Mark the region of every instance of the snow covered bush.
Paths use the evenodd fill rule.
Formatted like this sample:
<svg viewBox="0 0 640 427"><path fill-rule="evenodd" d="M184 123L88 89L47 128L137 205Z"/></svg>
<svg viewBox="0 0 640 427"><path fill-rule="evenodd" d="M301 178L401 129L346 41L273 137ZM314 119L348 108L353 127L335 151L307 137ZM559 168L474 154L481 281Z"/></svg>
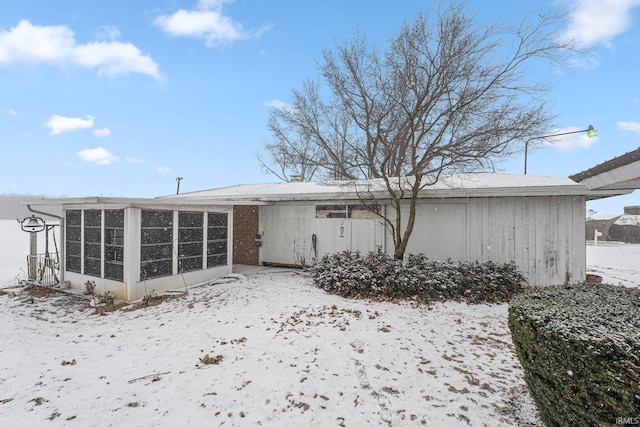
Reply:
<svg viewBox="0 0 640 427"><path fill-rule="evenodd" d="M408 255L404 263L379 251L366 254L346 251L325 256L311 268L312 276L316 285L326 291L346 297L357 297L412 298L424 301L443 300L459 300L474 303L507 301L520 290L525 280L513 263L506 264L469 262L438 261L430 260L423 255Z"/></svg>
<svg viewBox="0 0 640 427"><path fill-rule="evenodd" d="M615 425L619 419L637 419L640 415L640 290L593 283L584 283L567 286L530 289L514 298L509 309L509 325L516 350L525 374L525 380L543 419L548 426L580 426Z"/></svg>

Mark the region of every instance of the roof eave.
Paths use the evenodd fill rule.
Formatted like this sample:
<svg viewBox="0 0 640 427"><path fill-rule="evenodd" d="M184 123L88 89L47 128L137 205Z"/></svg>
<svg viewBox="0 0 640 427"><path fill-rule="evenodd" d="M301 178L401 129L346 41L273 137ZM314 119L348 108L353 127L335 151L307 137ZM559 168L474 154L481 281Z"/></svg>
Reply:
<svg viewBox="0 0 640 427"><path fill-rule="evenodd" d="M176 207L194 207L211 206L211 200L199 199L195 198L179 199L175 199L131 198L97 197L80 197L78 198L46 198L29 201L21 201L20 205L41 206L61 206L68 209L78 208L88 206L101 206L114 208L137 207L165 207L169 208ZM230 206L237 203L221 201L216 201L215 205Z"/></svg>

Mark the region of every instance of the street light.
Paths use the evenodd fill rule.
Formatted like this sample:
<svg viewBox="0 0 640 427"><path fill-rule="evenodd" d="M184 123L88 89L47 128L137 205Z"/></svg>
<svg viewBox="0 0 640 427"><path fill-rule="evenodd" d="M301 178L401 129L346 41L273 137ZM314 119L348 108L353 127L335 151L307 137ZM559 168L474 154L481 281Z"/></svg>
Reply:
<svg viewBox="0 0 640 427"><path fill-rule="evenodd" d="M530 141L538 139L552 138L554 137L585 132L589 138L594 137L598 135L598 131L590 124L587 129L568 132L559 133L540 136L529 138L525 143L524 169L524 173L526 176L527 172L528 145Z"/></svg>

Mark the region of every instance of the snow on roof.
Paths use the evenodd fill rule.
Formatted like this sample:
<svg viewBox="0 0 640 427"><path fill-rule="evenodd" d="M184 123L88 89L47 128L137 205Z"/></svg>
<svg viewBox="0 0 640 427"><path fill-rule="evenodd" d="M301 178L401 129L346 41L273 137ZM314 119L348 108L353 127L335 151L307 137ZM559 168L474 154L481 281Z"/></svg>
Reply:
<svg viewBox="0 0 640 427"><path fill-rule="evenodd" d="M616 220L614 224L616 225L631 226L640 226L640 215L632 215L626 214L621 216Z"/></svg>
<svg viewBox="0 0 640 427"><path fill-rule="evenodd" d="M603 214L601 215L593 215L587 218L587 220L596 221L610 221L619 217L622 214L612 214L606 215L608 214Z"/></svg>
<svg viewBox="0 0 640 427"><path fill-rule="evenodd" d="M41 199L22 203L30 205L60 205L70 207L80 207L90 205L132 207L152 206L169 209L178 207L218 205L222 206L237 205L257 205L285 201L330 201L340 200L349 201L364 198L374 198L378 200L388 200L389 196L384 179L375 179L350 181L302 182L289 182L258 184L245 184L153 198L86 197ZM631 191L616 189L592 189L567 177L555 177L513 174L487 173L467 173L441 176L437 182L429 183L426 176L422 181L423 187L418 197L424 199L494 197L576 196L585 196L587 200L629 193ZM395 191L403 190L405 199L410 198L412 178L390 178L390 184Z"/></svg>
<svg viewBox="0 0 640 427"><path fill-rule="evenodd" d="M442 176L435 184L426 186L421 193L421 198L438 197L474 197L528 195L585 195L588 191L584 186L568 178L494 173L474 173ZM384 181L380 179L353 181L301 182L284 182L280 183L239 185L167 196L161 199L253 200L262 202L287 200L321 200L357 198L357 194L372 194L377 197L384 197L387 193ZM409 190L413 181L409 178L392 178L394 189Z"/></svg>

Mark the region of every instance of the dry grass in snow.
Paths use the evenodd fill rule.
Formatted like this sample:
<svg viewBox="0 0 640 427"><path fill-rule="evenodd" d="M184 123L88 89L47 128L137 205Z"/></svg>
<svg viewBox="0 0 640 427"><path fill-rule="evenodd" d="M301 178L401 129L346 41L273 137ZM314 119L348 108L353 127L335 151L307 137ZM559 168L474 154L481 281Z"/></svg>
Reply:
<svg viewBox="0 0 640 427"><path fill-rule="evenodd" d="M462 426L533 425L539 423L524 384L507 325L507 305L469 305L450 302L424 306L344 299L315 288L301 271L264 270L221 284L192 288L187 296L166 299L160 304L97 314L85 299L58 293L46 296L32 295L20 288L5 283L0 300L0 340L0 416L4 425L161 426L192 425L337 426L394 425Z"/></svg>

